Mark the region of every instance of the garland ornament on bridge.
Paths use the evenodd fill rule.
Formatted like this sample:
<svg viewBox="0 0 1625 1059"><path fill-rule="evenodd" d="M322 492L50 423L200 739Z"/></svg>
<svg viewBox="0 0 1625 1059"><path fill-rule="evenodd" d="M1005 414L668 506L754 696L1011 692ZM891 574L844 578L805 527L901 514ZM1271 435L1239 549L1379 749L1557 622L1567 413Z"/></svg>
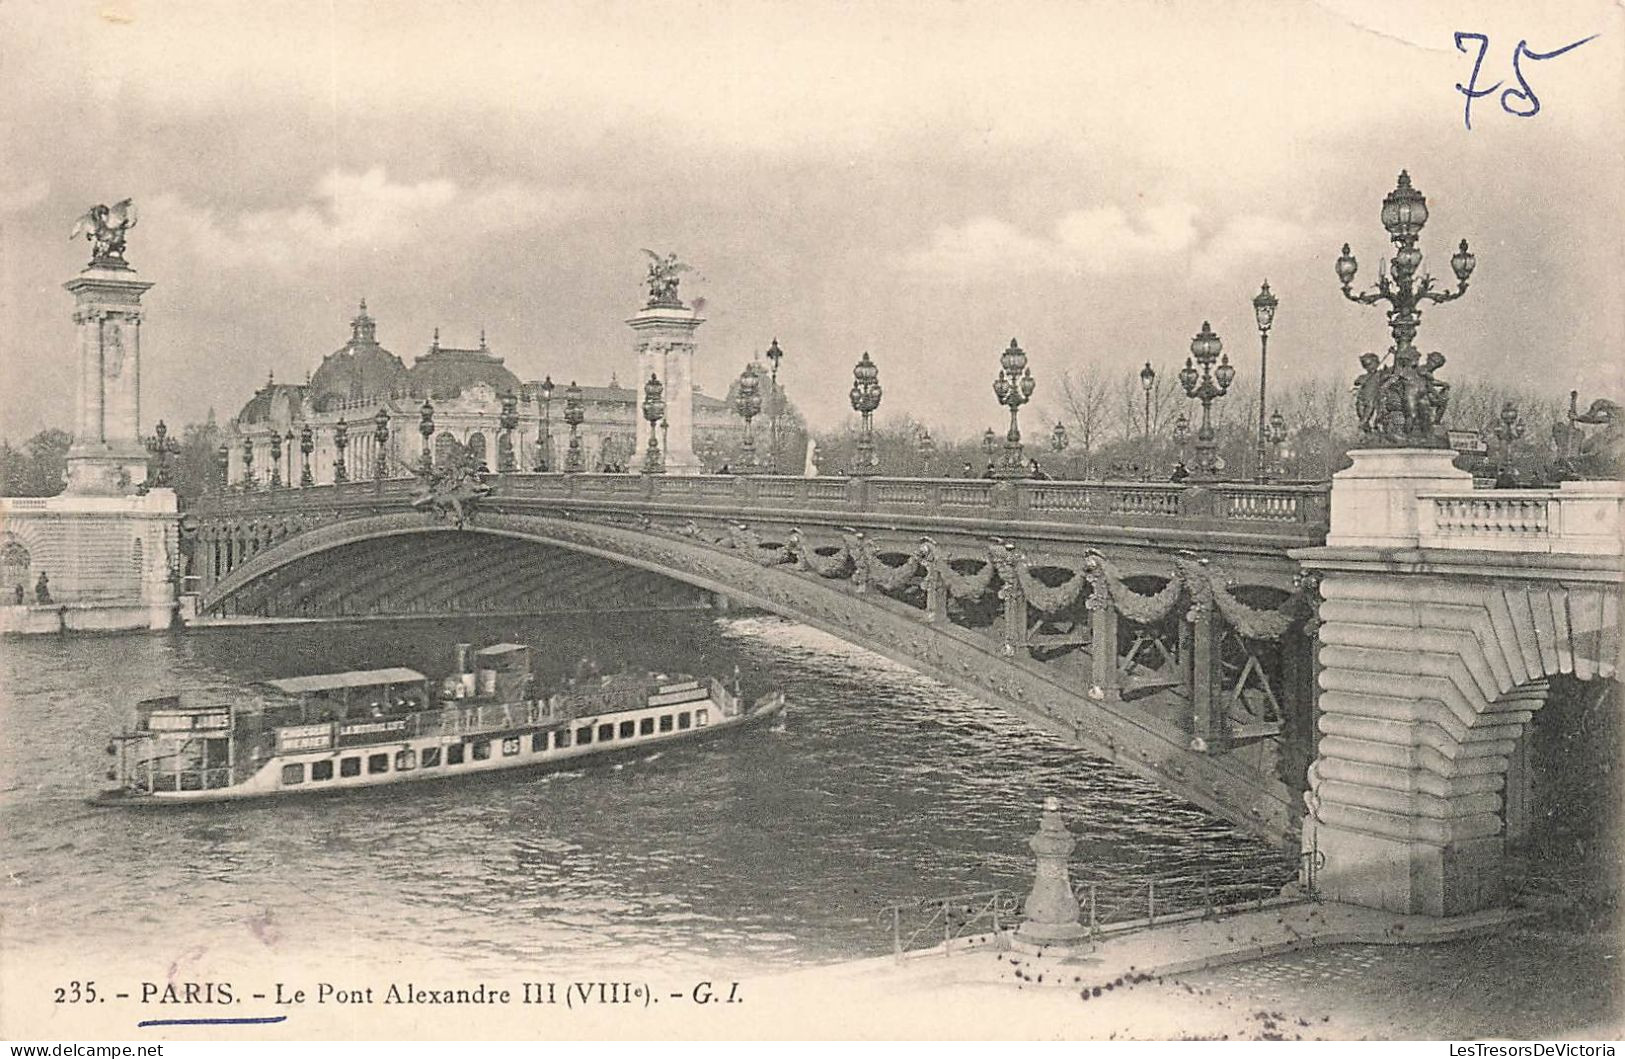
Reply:
<svg viewBox="0 0 1625 1059"><path fill-rule="evenodd" d="M1394 343L1387 352L1392 361L1385 366L1374 352L1361 355L1363 374L1355 380L1356 413L1362 433L1379 446L1441 448L1448 446L1441 422L1448 403L1449 386L1433 376L1446 359L1436 350L1423 359L1413 344L1419 325L1421 304L1427 300L1439 305L1463 296L1477 261L1463 238L1450 263L1459 285L1454 292L1433 290L1434 277L1420 272L1423 256L1416 243L1429 214L1424 196L1412 186L1407 171L1400 172L1396 187L1384 199L1380 218L1397 250L1373 290L1357 294L1350 289L1359 265L1346 242L1335 266L1346 299L1369 306L1385 300L1389 305L1387 316Z"/></svg>

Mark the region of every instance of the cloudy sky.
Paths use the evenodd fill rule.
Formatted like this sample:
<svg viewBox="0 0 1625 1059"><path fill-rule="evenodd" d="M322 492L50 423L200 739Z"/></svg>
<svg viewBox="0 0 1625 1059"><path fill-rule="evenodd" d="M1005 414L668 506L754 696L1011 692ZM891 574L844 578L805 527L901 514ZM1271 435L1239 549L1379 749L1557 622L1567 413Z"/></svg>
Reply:
<svg viewBox="0 0 1625 1059"><path fill-rule="evenodd" d="M1442 276L1456 239L1469 237L1480 262L1467 298L1425 313L1420 346L1446 352L1453 380L1484 373L1522 384L1620 397L1625 337L1625 6L1603 2L1450 5L1337 0L1100 3L800 2L176 2L172 0L11 0L0 10L0 434L15 439L73 418L71 297L59 286L85 264L87 246L66 236L87 205L134 196L142 215L128 257L148 281L143 370L146 423L232 415L268 373L296 382L345 340L357 298L366 296L384 344L411 363L438 325L446 344L473 345L481 328L520 377L601 383L634 375L626 317L639 306L644 247L675 250L695 267L682 292L706 299L696 378L714 393L775 335L785 350L784 380L817 425L840 423L853 362L867 349L880 366L887 412L913 414L949 436L997 421L990 381L1012 335L1030 352L1041 407L1059 371L1095 361L1129 373L1146 360L1172 371L1208 318L1243 371L1257 371L1250 298L1266 276L1282 300L1272 344L1272 378L1356 373L1358 353L1387 345L1380 314L1342 301L1331 264L1350 240L1369 280L1385 252L1379 202L1406 167L1432 208L1422 247ZM1517 87L1511 60L1520 39L1537 53L1601 34L1563 57L1519 63L1541 111L1516 118L1488 94L1464 128L1462 93L1473 59L1453 46L1457 30L1491 37L1479 84Z"/></svg>

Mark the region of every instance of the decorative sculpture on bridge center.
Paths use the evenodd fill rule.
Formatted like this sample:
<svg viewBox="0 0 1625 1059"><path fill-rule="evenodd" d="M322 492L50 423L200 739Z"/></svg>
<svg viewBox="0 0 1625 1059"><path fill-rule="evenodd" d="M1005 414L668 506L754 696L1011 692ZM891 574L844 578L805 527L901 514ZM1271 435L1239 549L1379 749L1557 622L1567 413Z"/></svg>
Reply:
<svg viewBox="0 0 1625 1059"><path fill-rule="evenodd" d="M648 288L647 308L686 308L678 295L680 273L692 270L691 266L680 262L674 251L663 256L646 248L642 251L651 258L646 281Z"/></svg>
<svg viewBox="0 0 1625 1059"><path fill-rule="evenodd" d="M492 487L484 481L484 470L470 454L464 452L441 467L433 469L423 478L414 494L411 506L420 510L427 509L453 523L457 529L463 528L480 501L492 492Z"/></svg>
<svg viewBox="0 0 1625 1059"><path fill-rule="evenodd" d="M93 252L90 267L128 268L124 255L126 244L126 234L139 220L132 199L124 199L110 207L104 204L93 205L75 224L69 240L82 236L92 243Z"/></svg>
<svg viewBox="0 0 1625 1059"><path fill-rule="evenodd" d="M1434 291L1434 277L1420 272L1422 258L1417 239L1428 217L1425 197L1412 186L1407 172L1401 171L1395 189L1384 198L1380 219L1397 249L1372 290L1355 294L1351 287L1359 265L1346 242L1335 265L1344 297L1361 305L1388 304L1387 317L1394 343L1387 352L1392 362L1384 367L1378 355L1367 353L1360 358L1364 373L1355 380L1356 411L1362 433L1378 446L1434 448L1448 447L1442 420L1448 403L1449 385L1433 377L1446 358L1435 350L1424 361L1413 343L1419 327L1421 304L1430 301L1439 305L1463 296L1477 261L1464 239L1449 261L1459 284L1455 291Z"/></svg>

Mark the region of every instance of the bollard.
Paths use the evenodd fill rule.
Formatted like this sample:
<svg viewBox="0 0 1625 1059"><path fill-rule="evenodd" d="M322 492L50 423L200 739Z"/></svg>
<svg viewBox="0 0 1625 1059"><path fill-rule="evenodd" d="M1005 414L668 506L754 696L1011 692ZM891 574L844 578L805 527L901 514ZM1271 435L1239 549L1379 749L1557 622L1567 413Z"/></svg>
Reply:
<svg viewBox="0 0 1625 1059"><path fill-rule="evenodd" d="M1080 908L1072 889L1068 873L1068 857L1077 844L1062 820L1059 799L1051 797L1045 800L1039 830L1029 841L1037 860L1033 889L1026 901L1024 922L1017 932L1018 938L1034 942L1057 943L1079 941L1088 937L1088 930L1079 923Z"/></svg>

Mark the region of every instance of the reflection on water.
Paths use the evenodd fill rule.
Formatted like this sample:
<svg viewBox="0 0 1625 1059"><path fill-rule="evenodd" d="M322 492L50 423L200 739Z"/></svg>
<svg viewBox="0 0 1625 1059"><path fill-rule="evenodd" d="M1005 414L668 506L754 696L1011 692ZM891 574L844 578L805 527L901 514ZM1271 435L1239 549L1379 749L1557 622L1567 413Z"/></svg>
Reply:
<svg viewBox="0 0 1625 1059"><path fill-rule="evenodd" d="M99 949L274 942L364 954L371 948L489 958L494 964L555 960L590 951L598 965L729 959L771 965L887 952L877 910L892 899L1030 882L1027 845L1043 796L1062 797L1084 861L1135 871L1204 870L1233 878L1285 878L1276 853L1180 801L937 683L804 627L769 619L682 614L219 628L166 637L37 638L4 642L0 684L6 691L0 749L0 833L5 833L0 946L92 944ZM751 730L730 740L653 752L640 759L570 771L165 811L98 810L83 803L106 767L105 734L126 724L135 699L177 689L229 691L253 679L401 664L438 676L448 668L453 643L510 640L536 645L535 665L551 678L590 654L605 666L729 675L739 665L748 695L783 686L791 708L782 730Z"/></svg>

